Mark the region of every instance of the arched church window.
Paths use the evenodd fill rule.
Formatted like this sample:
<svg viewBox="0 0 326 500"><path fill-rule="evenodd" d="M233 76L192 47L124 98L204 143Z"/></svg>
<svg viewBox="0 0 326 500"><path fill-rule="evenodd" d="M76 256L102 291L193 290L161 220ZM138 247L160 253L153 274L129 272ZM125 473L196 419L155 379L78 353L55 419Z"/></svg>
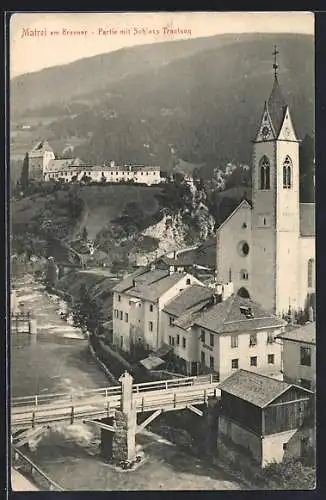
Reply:
<svg viewBox="0 0 326 500"><path fill-rule="evenodd" d="M248 274L247 270L243 269L240 272L240 279L243 280L248 280Z"/></svg>
<svg viewBox="0 0 326 500"><path fill-rule="evenodd" d="M314 288L315 286L315 260L311 258L308 262L308 287L310 288Z"/></svg>
<svg viewBox="0 0 326 500"><path fill-rule="evenodd" d="M290 189L292 186L292 161L290 157L288 156L287 155L283 164L283 188L286 189Z"/></svg>
<svg viewBox="0 0 326 500"><path fill-rule="evenodd" d="M260 169L260 188L261 190L265 190L270 189L270 164L268 158L265 156L263 156L259 163Z"/></svg>

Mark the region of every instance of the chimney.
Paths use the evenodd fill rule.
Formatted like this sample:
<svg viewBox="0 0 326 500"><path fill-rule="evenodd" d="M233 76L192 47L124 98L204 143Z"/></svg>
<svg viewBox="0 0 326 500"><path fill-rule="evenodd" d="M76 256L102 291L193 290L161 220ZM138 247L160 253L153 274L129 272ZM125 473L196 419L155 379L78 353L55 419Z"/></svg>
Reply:
<svg viewBox="0 0 326 500"><path fill-rule="evenodd" d="M219 283L215 284L215 296L218 298L217 303L225 300L230 297L233 293L233 289L234 289L232 281L228 283Z"/></svg>
<svg viewBox="0 0 326 500"><path fill-rule="evenodd" d="M175 261L177 256L177 252L175 249L173 252L173 258Z"/></svg>

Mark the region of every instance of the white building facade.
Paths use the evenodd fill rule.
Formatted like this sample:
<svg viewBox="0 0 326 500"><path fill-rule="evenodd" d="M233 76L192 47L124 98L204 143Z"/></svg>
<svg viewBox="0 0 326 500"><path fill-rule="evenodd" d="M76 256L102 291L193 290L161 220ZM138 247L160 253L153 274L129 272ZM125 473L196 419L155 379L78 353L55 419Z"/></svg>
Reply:
<svg viewBox="0 0 326 500"><path fill-rule="evenodd" d="M82 161L74 158L66 159L55 159L55 155L47 141L43 141L35 146L29 154L29 179L36 181L45 181L78 182L86 179L91 182L106 183L115 183L126 182L140 184L153 185L158 184L163 181L159 166L131 165L117 165L112 161L109 166L91 166L83 165Z"/></svg>
<svg viewBox="0 0 326 500"><path fill-rule="evenodd" d="M307 324L294 330L284 333L279 336L283 345L283 370L284 380L290 383L296 384L311 390L315 392L316 380L316 323L307 323Z"/></svg>
<svg viewBox="0 0 326 500"><path fill-rule="evenodd" d="M134 273L118 284L113 290L113 341L121 349L127 352L132 352L134 346L137 344L143 345L147 350L158 350L164 343L164 330L162 320L162 310L167 303L183 290L195 283L200 283L196 278L186 273L173 273L163 270L153 270L151 271L144 271L140 274Z"/></svg>

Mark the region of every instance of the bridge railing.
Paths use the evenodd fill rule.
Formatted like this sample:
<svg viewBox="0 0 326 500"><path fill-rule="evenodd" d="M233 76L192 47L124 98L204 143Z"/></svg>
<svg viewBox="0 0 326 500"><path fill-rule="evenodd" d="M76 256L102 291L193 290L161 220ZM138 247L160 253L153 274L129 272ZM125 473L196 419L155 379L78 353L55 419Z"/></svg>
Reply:
<svg viewBox="0 0 326 500"><path fill-rule="evenodd" d="M12 450L14 466L18 468L19 462L23 463L25 466L27 465L30 473L34 476L37 474L46 484L50 491L66 491L54 481L45 473L29 458L16 448L13 448Z"/></svg>
<svg viewBox="0 0 326 500"><path fill-rule="evenodd" d="M70 393L62 393L28 396L13 398L11 402L11 407L16 408L30 406L36 407L42 405L48 405L52 403L56 405L59 403L65 404L68 402L75 402L82 401L85 399L97 398L98 397L109 398L110 396L119 395L121 394L121 386L116 386L112 387L101 388L92 390L77 391Z"/></svg>
<svg viewBox="0 0 326 500"><path fill-rule="evenodd" d="M113 396L121 395L121 385L117 386L86 390L78 392L66 393L49 394L12 398L11 407L17 409L21 407L37 407L41 405L47 405L64 406L68 402L76 404L81 403L85 400L101 398L108 399ZM210 374L201 376L171 379L160 381L155 381L136 384L133 384L133 393L141 393L149 391L164 390L200 385L206 385L218 383L218 377L214 374Z"/></svg>

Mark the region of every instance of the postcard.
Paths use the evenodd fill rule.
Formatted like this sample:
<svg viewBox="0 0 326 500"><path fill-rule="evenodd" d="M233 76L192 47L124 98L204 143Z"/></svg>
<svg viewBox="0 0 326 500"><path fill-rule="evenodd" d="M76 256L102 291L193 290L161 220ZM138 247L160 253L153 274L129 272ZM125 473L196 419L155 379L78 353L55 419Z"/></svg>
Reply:
<svg viewBox="0 0 326 500"><path fill-rule="evenodd" d="M12 13L10 20L10 166L10 305L11 392L10 411L11 487L13 491L306 490L316 488L316 417L315 413L316 351L314 85L314 15L309 12L216 12Z"/></svg>

